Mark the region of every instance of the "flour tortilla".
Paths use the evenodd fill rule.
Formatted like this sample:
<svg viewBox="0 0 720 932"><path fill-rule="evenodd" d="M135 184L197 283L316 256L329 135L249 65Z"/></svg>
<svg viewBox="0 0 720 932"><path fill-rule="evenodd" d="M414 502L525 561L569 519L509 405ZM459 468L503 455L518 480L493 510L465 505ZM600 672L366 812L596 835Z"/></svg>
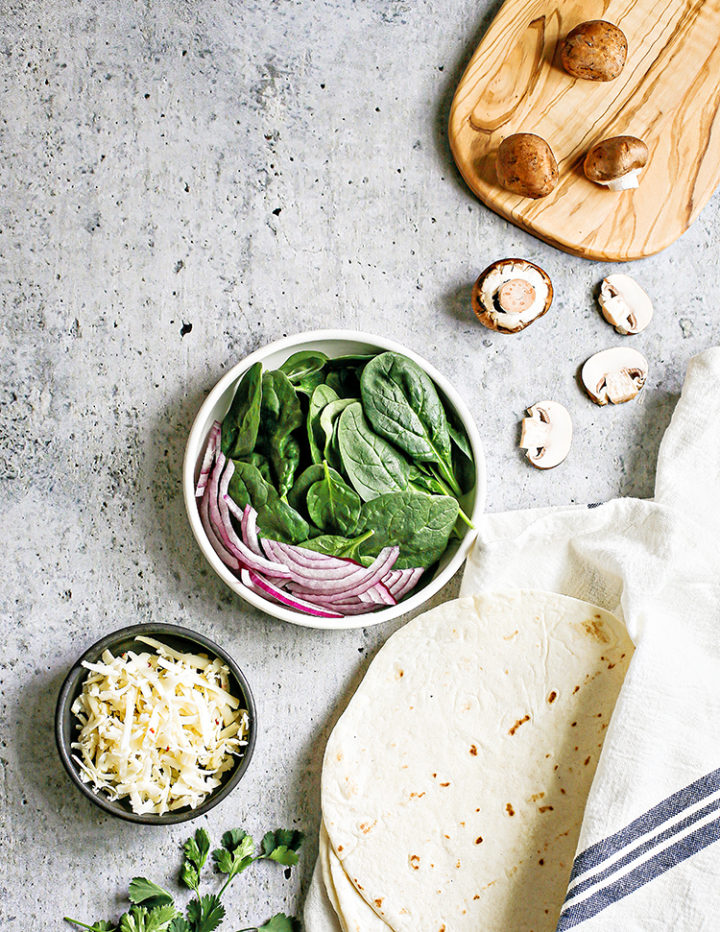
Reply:
<svg viewBox="0 0 720 932"><path fill-rule="evenodd" d="M376 658L329 740L323 767L322 808L328 838L349 882L379 917L397 932L554 932L575 852L585 803L611 714L633 650L623 625L611 614L587 603L548 592L516 592L484 594L447 603L414 620L390 638Z"/></svg>
<svg viewBox="0 0 720 932"><path fill-rule="evenodd" d="M343 931L344 932L388 932L390 927L377 915L347 878L341 863L329 842L325 827L322 824L319 842L323 881Z"/></svg>

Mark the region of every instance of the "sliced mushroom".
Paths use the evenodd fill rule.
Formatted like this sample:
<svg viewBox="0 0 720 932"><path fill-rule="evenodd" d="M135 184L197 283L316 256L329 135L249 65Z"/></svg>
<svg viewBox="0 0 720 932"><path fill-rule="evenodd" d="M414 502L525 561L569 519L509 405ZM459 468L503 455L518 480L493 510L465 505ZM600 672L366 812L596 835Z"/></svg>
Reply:
<svg viewBox="0 0 720 932"><path fill-rule="evenodd" d="M517 133L506 137L499 146L496 157L496 172L499 183L504 188L517 194L535 199L544 197L550 194L557 184L559 176L557 161L549 145L542 137L529 133Z"/></svg>
<svg viewBox="0 0 720 932"><path fill-rule="evenodd" d="M584 161L584 171L587 178L591 181L615 191L620 191L639 187L638 175L647 162L649 155L647 146L640 138L626 135L607 138L591 148Z"/></svg>
<svg viewBox="0 0 720 932"><path fill-rule="evenodd" d="M599 298L599 302L604 318L622 335L637 334L647 327L653 315L653 308L651 300L647 294L632 277L622 274L613 274L605 278L602 283Z"/></svg>
<svg viewBox="0 0 720 932"><path fill-rule="evenodd" d="M618 26L603 20L593 20L579 24L566 36L561 49L561 61L566 71L574 77L595 81L609 81L615 79L622 71L626 60L628 47L626 36Z"/></svg>
<svg viewBox="0 0 720 932"><path fill-rule="evenodd" d="M536 265L524 259L510 258L497 261L484 270L474 284L472 294L472 306L474 312L482 324L490 329L503 333L514 333L523 329L547 312L553 300L553 288L549 277L546 272Z"/></svg>
<svg viewBox="0 0 720 932"><path fill-rule="evenodd" d="M616 347L599 352L589 358L583 366L581 376L583 384L590 398L598 405L605 405L609 402L616 404L627 402L636 396L644 386L648 373L648 363L644 356L635 349L623 347Z"/></svg>
<svg viewBox="0 0 720 932"><path fill-rule="evenodd" d="M537 403L527 409L530 418L523 419L520 443L520 447L526 450L527 459L537 468L548 469L557 466L566 458L570 449L572 438L572 423L569 412L562 404L548 399Z"/></svg>

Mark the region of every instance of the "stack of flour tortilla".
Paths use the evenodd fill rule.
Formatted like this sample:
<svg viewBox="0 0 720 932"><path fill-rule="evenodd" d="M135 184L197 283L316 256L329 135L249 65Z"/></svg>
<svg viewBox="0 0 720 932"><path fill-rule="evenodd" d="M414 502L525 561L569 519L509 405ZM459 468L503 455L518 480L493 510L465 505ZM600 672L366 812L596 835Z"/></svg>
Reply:
<svg viewBox="0 0 720 932"><path fill-rule="evenodd" d="M322 827L318 869L305 914L307 932L478 932L552 932L556 926L571 868L585 804L610 719L633 649L623 625L612 614L592 605L552 593L515 591L453 600L419 617L391 637L376 657L328 742L322 773Z"/></svg>

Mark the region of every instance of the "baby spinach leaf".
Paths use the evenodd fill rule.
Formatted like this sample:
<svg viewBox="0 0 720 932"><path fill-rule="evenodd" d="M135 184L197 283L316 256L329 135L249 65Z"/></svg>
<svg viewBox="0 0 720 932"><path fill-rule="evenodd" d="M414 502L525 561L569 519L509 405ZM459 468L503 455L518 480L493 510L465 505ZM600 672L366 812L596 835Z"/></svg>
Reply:
<svg viewBox="0 0 720 932"><path fill-rule="evenodd" d="M261 453L253 452L248 455L237 458L256 467L266 482L273 484L273 477L270 463L266 456Z"/></svg>
<svg viewBox="0 0 720 932"><path fill-rule="evenodd" d="M451 438L452 460L453 472L462 490L466 494L474 488L476 480L475 462L469 440L457 417L452 410L446 411L448 422L448 430Z"/></svg>
<svg viewBox="0 0 720 932"><path fill-rule="evenodd" d="M329 403L322 409L319 420L320 432L324 438L324 442L321 447L323 458L328 459L330 455L330 450L333 438L333 434L337 420L345 409L351 404L358 402L359 398L344 398L338 399Z"/></svg>
<svg viewBox="0 0 720 932"><path fill-rule="evenodd" d="M243 375L237 387L229 410L222 423L221 438L222 451L227 457L238 458L251 453L256 444L260 419L262 392L262 364L258 361Z"/></svg>
<svg viewBox="0 0 720 932"><path fill-rule="evenodd" d="M325 384L321 384L316 387L311 396L309 406L306 424L311 457L313 463L321 463L323 459L323 451L325 438L324 433L320 425L320 415L325 406L334 401L338 400L338 395L331 387Z"/></svg>
<svg viewBox="0 0 720 932"><path fill-rule="evenodd" d="M288 495L288 503L295 509L304 515L307 511L307 494L311 486L325 478L325 471L323 463L317 463L309 466L299 475ZM335 480L340 482L344 481L342 475L331 467L330 472L331 477Z"/></svg>
<svg viewBox="0 0 720 932"><path fill-rule="evenodd" d="M291 487L295 471L299 462L299 446L291 434L302 422L302 411L296 392L286 375L279 370L264 373L262 380L262 398L257 448L259 452L264 453L270 460L280 497L284 497Z"/></svg>
<svg viewBox="0 0 720 932"><path fill-rule="evenodd" d="M258 513L257 523L259 535L289 543L299 543L307 538L309 531L308 524L298 512L278 496L276 489L269 483L265 481L256 467L248 463L234 461L235 470L229 484L228 493L240 508L250 504Z"/></svg>
<svg viewBox="0 0 720 932"><path fill-rule="evenodd" d="M326 383L342 398L351 397L359 397L360 393L360 373L361 369L353 365L344 365L329 372L326 379Z"/></svg>
<svg viewBox="0 0 720 932"><path fill-rule="evenodd" d="M346 354L328 359L327 368L330 371L346 368L351 368L356 370L360 368L375 357L376 353L368 354Z"/></svg>
<svg viewBox="0 0 720 932"><path fill-rule="evenodd" d="M359 561L359 547L373 535L373 530L368 530L354 539L336 535L321 535L303 542L300 546L310 550L341 558Z"/></svg>
<svg viewBox="0 0 720 932"><path fill-rule="evenodd" d="M328 357L320 351L309 350L293 353L278 369L284 373L293 384L300 382L308 376L321 371L328 362Z"/></svg>
<svg viewBox="0 0 720 932"><path fill-rule="evenodd" d="M303 513L306 511L306 499L309 488L316 482L320 481L324 476L324 469L322 463L314 463L306 468L295 480L292 488L288 494L288 503L296 510Z"/></svg>
<svg viewBox="0 0 720 932"><path fill-rule="evenodd" d="M462 492L452 470L450 437L446 415L434 384L427 374L409 358L389 351L376 357L366 365L361 378L361 397L366 416L375 431L417 461L436 462L443 479L456 495Z"/></svg>
<svg viewBox="0 0 720 932"><path fill-rule="evenodd" d="M363 407L358 401L347 407L341 414L338 424L337 441L344 469L352 485L364 501L368 501L386 492L407 490L409 483L410 465L403 455L384 439L372 431L363 414Z"/></svg>
<svg viewBox="0 0 720 932"><path fill-rule="evenodd" d="M428 495L421 492L404 492L384 494L363 505L358 527L363 531L373 530L373 536L361 546L360 551L363 556L377 556L382 548L391 545L399 545L400 553L394 568L428 567L437 561L445 551L459 513L459 504L453 497Z"/></svg>
<svg viewBox="0 0 720 932"><path fill-rule="evenodd" d="M310 517L316 526L327 532L349 535L354 531L360 514L361 500L355 491L346 484L342 478L324 462L324 477L310 487L307 494L307 509Z"/></svg>

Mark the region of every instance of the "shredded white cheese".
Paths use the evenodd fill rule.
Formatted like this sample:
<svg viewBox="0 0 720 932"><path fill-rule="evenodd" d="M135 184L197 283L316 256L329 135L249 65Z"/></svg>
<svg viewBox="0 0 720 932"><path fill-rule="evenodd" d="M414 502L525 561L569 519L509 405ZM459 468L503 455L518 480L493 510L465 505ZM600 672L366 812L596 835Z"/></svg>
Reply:
<svg viewBox="0 0 720 932"><path fill-rule="evenodd" d="M79 739L72 744L83 780L113 799L128 797L134 813L161 813L185 807L196 808L220 782L221 775L232 768L246 743L250 717L230 691L230 670L220 659L179 652L152 638L136 638L157 652L129 652L117 657L105 650L99 663L83 663L89 673L71 709L79 721Z"/></svg>

